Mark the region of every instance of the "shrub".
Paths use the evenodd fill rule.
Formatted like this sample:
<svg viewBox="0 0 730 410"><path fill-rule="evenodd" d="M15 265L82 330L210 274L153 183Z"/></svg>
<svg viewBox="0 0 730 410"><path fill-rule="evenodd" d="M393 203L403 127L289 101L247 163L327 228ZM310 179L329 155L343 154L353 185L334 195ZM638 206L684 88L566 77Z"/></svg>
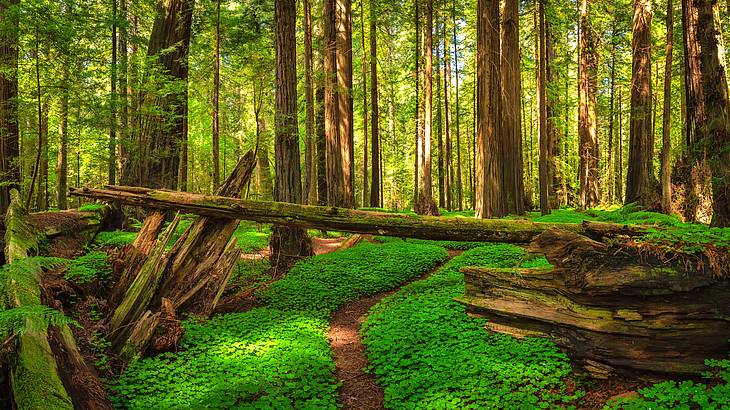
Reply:
<svg viewBox="0 0 730 410"><path fill-rule="evenodd" d="M76 259L69 261L68 265L68 269L64 275L64 278L69 281L80 285L87 284L98 281L102 283L107 282L111 279L112 272L111 267L108 261L108 255L102 251L93 251Z"/></svg>

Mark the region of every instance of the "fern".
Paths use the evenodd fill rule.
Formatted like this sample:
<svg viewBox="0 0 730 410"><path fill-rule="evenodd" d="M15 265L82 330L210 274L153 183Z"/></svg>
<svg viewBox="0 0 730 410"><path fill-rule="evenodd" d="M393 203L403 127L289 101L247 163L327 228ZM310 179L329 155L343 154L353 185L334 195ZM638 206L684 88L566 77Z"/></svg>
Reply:
<svg viewBox="0 0 730 410"><path fill-rule="evenodd" d="M30 332L44 331L53 326L70 325L79 326L77 322L55 309L42 305L35 304L33 305L27 305L6 310L0 312L0 331L6 334L17 336Z"/></svg>
<svg viewBox="0 0 730 410"><path fill-rule="evenodd" d="M31 288L37 286L37 281L35 275L38 271L46 269L53 269L68 263L66 259L50 257L29 257L14 262L10 264L3 265L0 269L0 293L5 293L10 283L13 283L14 286L19 286L25 289Z"/></svg>

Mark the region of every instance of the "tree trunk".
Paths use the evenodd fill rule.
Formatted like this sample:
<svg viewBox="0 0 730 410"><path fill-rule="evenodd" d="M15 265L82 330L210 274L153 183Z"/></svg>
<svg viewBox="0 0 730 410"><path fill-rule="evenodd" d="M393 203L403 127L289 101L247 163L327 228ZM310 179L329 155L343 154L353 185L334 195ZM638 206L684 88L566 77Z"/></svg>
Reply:
<svg viewBox="0 0 730 410"><path fill-rule="evenodd" d="M475 176L476 181L475 198L475 210L478 218L487 218L500 217L505 215L503 207L501 191L500 149L498 142L500 131L500 78L499 69L500 63L499 2L492 0L478 0L477 39L477 122Z"/></svg>
<svg viewBox="0 0 730 410"><path fill-rule="evenodd" d="M19 189L20 185L20 171L18 160L20 152L19 147L18 114L18 36L18 30L13 28L18 26L17 9L20 0L5 0L0 2L0 18L10 26L7 30L0 30L0 175L3 181L9 181L8 185L0 186L0 215L4 215L10 204L10 190L14 188Z"/></svg>
<svg viewBox="0 0 730 410"><path fill-rule="evenodd" d="M67 199L68 183L67 179L68 175L68 142L69 138L68 129L68 102L69 96L68 85L68 71L64 68L64 79L61 92L59 115L59 138L57 166L57 205L60 210L65 210L68 206Z"/></svg>
<svg viewBox="0 0 730 410"><path fill-rule="evenodd" d="M712 225L716 227L730 227L730 159L730 108L728 98L727 80L724 62L721 56L721 30L717 0L696 2L698 14L697 37L700 48L699 54L706 121L702 126L702 134L703 144L709 157L710 169L712 173L713 213Z"/></svg>
<svg viewBox="0 0 730 410"><path fill-rule="evenodd" d="M268 150L268 141L263 141L264 135L268 134L265 121L261 114L257 114L257 130L258 152L256 156L257 166L258 193L261 198L266 200L273 199L274 195L274 188L271 175Z"/></svg>
<svg viewBox="0 0 730 410"><path fill-rule="evenodd" d="M376 0L370 0L370 44L371 98L371 102L372 108L371 113L372 135L372 142L371 147L372 151L371 158L372 185L370 195L370 207L381 207L380 193L381 191L380 187L381 183L380 166L379 107L378 82L377 65L377 15Z"/></svg>
<svg viewBox="0 0 730 410"><path fill-rule="evenodd" d="M296 0L275 0L275 13L274 17L276 60L276 80L275 171L274 201L302 204L303 200L301 182L300 159L297 114L297 83L295 25L296 21ZM305 230L274 225L270 242L272 266L285 267L297 258L313 255L311 242Z"/></svg>
<svg viewBox="0 0 730 410"><path fill-rule="evenodd" d="M325 116L324 121L326 140L327 188L327 204L333 206L341 206L344 202L343 160L341 150L341 143L339 125L339 106L337 74L338 70L337 51L337 26L336 19L337 13L336 0L323 0L324 40L324 73L325 83L324 106Z"/></svg>
<svg viewBox="0 0 730 410"><path fill-rule="evenodd" d="M519 25L519 0L505 0L502 16L501 41L501 65L502 109L501 148L503 153L502 186L504 198L504 213L524 214L524 191L521 118L521 79Z"/></svg>
<svg viewBox="0 0 730 410"><path fill-rule="evenodd" d="M353 86L352 41L352 17L351 6L352 0L336 0L336 12L337 32L336 49L338 93L337 100L339 114L338 119L341 159L342 179L343 185L342 202L336 205L346 207L354 207L354 175L353 171L354 147L354 118L352 90Z"/></svg>
<svg viewBox="0 0 730 410"><path fill-rule="evenodd" d="M444 19L443 34L444 48L444 99L445 141L445 195L446 209L451 212L454 207L454 186L453 153L452 128L452 116L451 103L452 99L451 92L451 43L450 39L451 33L447 30L449 18Z"/></svg>
<svg viewBox="0 0 730 410"><path fill-rule="evenodd" d="M421 77L420 63L421 59L421 23L420 0L414 0L415 6L415 64L415 95L416 107L415 111L416 115L415 133L416 141L414 160L414 174L413 197L413 204L414 210L418 205L419 183L420 183L419 170L420 167L422 131L423 127L421 113L421 101L420 97Z"/></svg>
<svg viewBox="0 0 730 410"><path fill-rule="evenodd" d="M232 198L135 187L112 186L105 189L82 188L70 190L72 195L86 197L104 201L119 201L124 204L166 210L173 210L218 218L240 219L305 228L399 237L438 240L527 243L537 235L549 229L556 228L589 236L594 238L643 235L648 231L643 227L586 221L581 224L557 223L539 223L522 220L463 218L450 218L363 211L343 208L308 206L290 203L254 201Z"/></svg>
<svg viewBox="0 0 730 410"><path fill-rule="evenodd" d="M303 4L304 10L304 46L306 112L305 164L304 191L304 197L308 204L317 204L317 183L315 149L315 118L313 64L312 28L310 0L304 0Z"/></svg>
<svg viewBox="0 0 730 410"><path fill-rule="evenodd" d="M462 177L461 154L460 113L459 77L458 50L458 42L456 18L456 0L454 0L452 7L453 30L454 42L454 58L455 80L455 93L456 145L457 158L456 175L457 197L457 209L462 212L463 208L463 196Z"/></svg>
<svg viewBox="0 0 730 410"><path fill-rule="evenodd" d="M443 128L443 115L441 95L441 65L440 44L437 44L435 52L436 66L435 70L436 94L437 141L438 149L437 165L438 179L438 197L439 208L446 208L446 203L445 192L446 188L445 163L444 165L445 160ZM437 31L439 23L437 20Z"/></svg>
<svg viewBox="0 0 730 410"><path fill-rule="evenodd" d="M610 205L614 203L614 184L610 182L615 180L614 172L615 170L613 150L614 152L615 116L615 100L616 66L617 61L616 50L616 19L614 16L614 21L612 29L611 52L610 79L609 115L608 143L607 154L607 178L609 182L607 188L607 203Z"/></svg>
<svg viewBox="0 0 730 410"><path fill-rule="evenodd" d="M367 91L367 69L368 67L366 55L365 27L364 2L365 0L360 0L361 34L362 65L361 74L363 93L363 179L363 183L362 206L366 206L369 201L368 172L368 114ZM371 20L373 17L371 14Z"/></svg>
<svg viewBox="0 0 730 410"><path fill-rule="evenodd" d="M141 93L139 104L141 112L137 126L138 130L139 152L135 152L130 162L126 174L143 185L155 187L174 188L178 185L181 166L181 157L185 157L187 102L188 52L194 0L171 0L158 2L157 12L150 36L147 56L153 58L157 68L166 76L162 79L157 73L147 72L143 81L145 91ZM170 82L179 84L175 92L167 93L163 96L163 91L169 89ZM186 164L182 163L183 172ZM179 180L185 181L186 177Z"/></svg>
<svg viewBox="0 0 730 410"><path fill-rule="evenodd" d="M108 184L116 184L116 162L117 158L116 154L117 136L117 69L117 18L118 0L112 0L112 22L111 51L110 78L111 82L110 109L110 126L108 152Z"/></svg>
<svg viewBox="0 0 730 410"><path fill-rule="evenodd" d="M539 176L540 198L540 207L542 215L546 215L550 213L549 197L551 182L549 176L549 147L550 143L548 135L547 81L547 66L549 62L546 47L547 43L547 39L545 15L545 0L537 0L538 12L538 26L537 35L538 55L536 59L538 68L537 82L538 94L538 109L539 149Z"/></svg>
<svg viewBox="0 0 730 410"><path fill-rule="evenodd" d="M215 46L214 55L213 97L212 127L213 125L212 142L213 168L213 190L217 189L220 184L220 135L219 112L220 82L220 4L221 0L216 0Z"/></svg>
<svg viewBox="0 0 730 410"><path fill-rule="evenodd" d="M118 131L118 137L119 143L117 167L120 173L119 180L125 183L123 170L125 166L124 164L129 160L129 152L132 142L129 138L130 127L129 120L129 78L128 74L129 66L128 41L128 27L129 21L127 0L120 0L120 15L117 20L121 22L118 28L119 32L118 53L119 58L118 83L118 97L117 101L118 105L121 109Z"/></svg>
<svg viewBox="0 0 730 410"><path fill-rule="evenodd" d="M597 206L599 198L599 177L598 173L599 155L598 139L596 127L597 74L598 68L598 37L589 19L589 10L592 0L580 0L579 55L579 119L578 123L579 143L579 154L580 160L579 169L580 189L579 204L582 209Z"/></svg>
<svg viewBox="0 0 730 410"><path fill-rule="evenodd" d="M631 203L635 202L642 206L650 209L656 206L655 183L653 175L653 153L652 94L651 69L651 23L652 17L651 0L634 0L633 32L632 41L632 68L630 136L628 164L625 203Z"/></svg>
<svg viewBox="0 0 730 410"><path fill-rule="evenodd" d="M323 206L328 204L328 172L329 170L327 160L327 143L325 119L325 80L318 76L317 81L317 87L315 96L317 105L316 112L316 171L317 199L316 204ZM320 49L320 54L322 58L320 62L320 69L322 70L324 66L324 54L325 50Z"/></svg>
<svg viewBox="0 0 730 410"><path fill-rule="evenodd" d="M39 34L36 28L35 39L35 47L34 51L35 69L36 102L37 112L37 139L36 156L32 173L29 192L28 192L25 204L25 209L30 209L34 193L36 181L40 170L40 165L42 153L43 139L43 124L42 95L40 75L40 71Z"/></svg>
<svg viewBox="0 0 730 410"><path fill-rule="evenodd" d="M666 27L667 32L666 39L665 73L664 80L664 96L662 136L661 168L662 210L666 213L671 213L672 194L671 181L671 109L671 89L672 67L673 37L673 32L674 26L673 19L674 9L673 0L668 0L667 8Z"/></svg>

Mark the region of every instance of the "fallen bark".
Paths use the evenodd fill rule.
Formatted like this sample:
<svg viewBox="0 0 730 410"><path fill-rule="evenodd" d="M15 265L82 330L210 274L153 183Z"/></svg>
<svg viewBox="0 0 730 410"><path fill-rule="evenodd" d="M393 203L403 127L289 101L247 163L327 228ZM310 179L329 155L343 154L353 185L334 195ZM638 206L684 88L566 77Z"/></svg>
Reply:
<svg viewBox="0 0 730 410"><path fill-rule="evenodd" d="M341 208L313 206L274 202L250 201L241 199L135 187L110 186L105 189L80 188L71 190L71 195L80 196L105 201L119 201L124 204L168 210L176 210L210 217L249 220L257 222L333 231L424 239L487 242L529 243L534 237L547 230L557 228L595 237L624 235L639 236L646 233L645 229L635 226L588 222L582 224L540 223L521 220L450 218L419 216L354 210Z"/></svg>
<svg viewBox="0 0 730 410"><path fill-rule="evenodd" d="M549 336L573 358L596 377L604 378L614 373L636 375L660 373L668 374L697 374L708 369L703 365L706 358L725 358L730 330L730 307L726 302L730 296L730 281L715 279L710 271L688 271L683 264L671 265L650 257L640 257L634 248L598 242L571 232L553 230L540 235L530 246L530 251L544 254L553 265L554 269L503 269L465 268L465 296L459 299L470 313L489 318L488 327L495 331L516 336Z"/></svg>
<svg viewBox="0 0 730 410"><path fill-rule="evenodd" d="M14 402L17 408L44 408L63 409L84 408L111 409L102 384L95 373L85 362L67 325L61 325L54 329L39 331L29 331L17 337L15 341L15 350L16 360L10 371L10 379ZM18 191L12 191L12 202L5 219L6 223L5 252L8 263L16 262L28 257L34 249L37 249L39 232L24 209ZM7 285L2 306L10 308L41 304L41 290L39 285L43 272L39 266L32 273L36 283L32 286L18 283L11 279ZM51 347L49 332L58 336ZM89 403L95 403L93 407L89 407Z"/></svg>

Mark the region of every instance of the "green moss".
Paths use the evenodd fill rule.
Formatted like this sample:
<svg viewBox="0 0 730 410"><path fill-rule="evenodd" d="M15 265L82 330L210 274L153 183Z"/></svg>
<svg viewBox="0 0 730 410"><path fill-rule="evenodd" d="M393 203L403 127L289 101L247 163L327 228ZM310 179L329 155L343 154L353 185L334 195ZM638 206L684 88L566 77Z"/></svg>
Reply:
<svg viewBox="0 0 730 410"><path fill-rule="evenodd" d="M133 243L137 236L137 232L117 231L110 232L108 231L98 232L93 241L93 246L102 248L107 247L122 248L125 246Z"/></svg>
<svg viewBox="0 0 730 410"><path fill-rule="evenodd" d="M48 409L61 410L66 409L73 410L73 405L61 381L58 376L56 363L47 340L45 332L24 335L20 337L20 349L17 355L18 361L12 379L14 395L18 409L23 410Z"/></svg>
<svg viewBox="0 0 730 410"><path fill-rule="evenodd" d="M102 211L105 207L105 205L101 204L86 204L78 208L79 211L84 212L98 212Z"/></svg>

